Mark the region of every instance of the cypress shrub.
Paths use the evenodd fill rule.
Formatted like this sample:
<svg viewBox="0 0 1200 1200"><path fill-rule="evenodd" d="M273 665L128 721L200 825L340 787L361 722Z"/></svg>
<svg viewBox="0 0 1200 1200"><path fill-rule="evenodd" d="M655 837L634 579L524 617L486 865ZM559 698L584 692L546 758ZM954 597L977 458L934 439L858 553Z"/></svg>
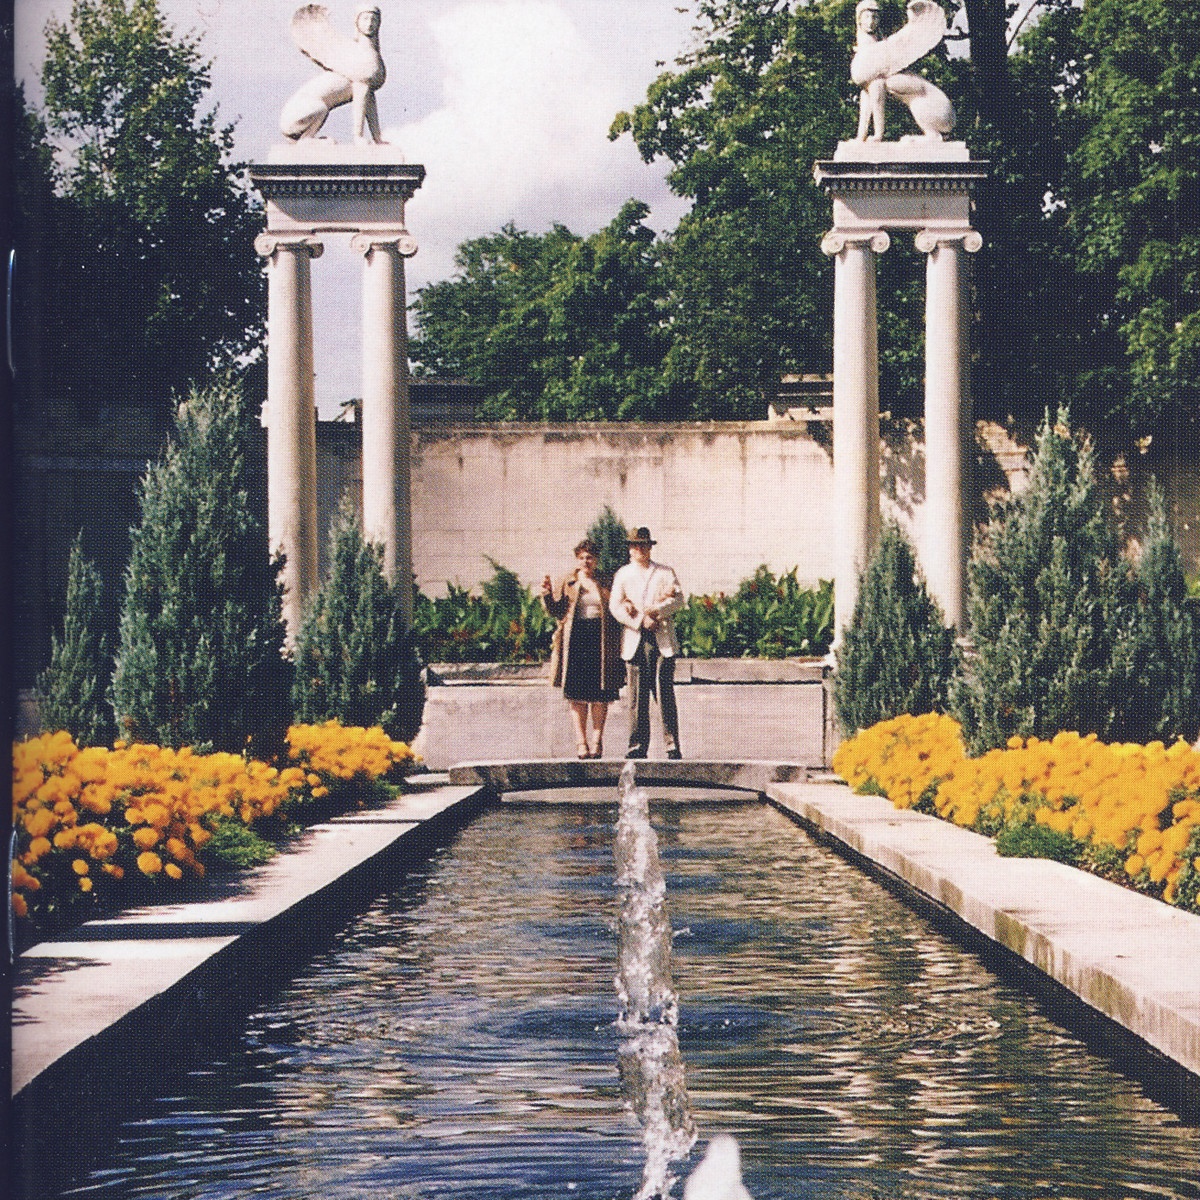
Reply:
<svg viewBox="0 0 1200 1200"><path fill-rule="evenodd" d="M93 563L83 556L81 532L72 543L69 558L65 613L61 639L52 634L50 663L37 679L39 721L44 732L67 730L79 747L102 745L111 740L113 726L105 695L111 679L112 665L107 653L107 640L102 631L101 603L103 586L100 575Z"/></svg>
<svg viewBox="0 0 1200 1200"><path fill-rule="evenodd" d="M1122 690L1129 676L1118 655L1131 594L1129 567L1119 558L1116 537L1098 490L1089 442L1072 434L1067 411L1060 410L1055 424L1046 417L1040 430L1027 492L996 506L975 550L968 572L968 610L975 651L951 690L951 710L960 722L972 754L1003 745L1011 735L1049 737L1064 729L1096 734L1106 740L1121 736Z"/></svg>
<svg viewBox="0 0 1200 1200"><path fill-rule="evenodd" d="M296 643L293 703L298 720L317 723L334 717L346 725L381 726L393 738L409 742L420 727L425 695L422 668L413 633L404 626L399 593L383 575L383 548L364 542L355 508L348 498L343 501L331 535L331 571L308 605Z"/></svg>
<svg viewBox="0 0 1200 1200"><path fill-rule="evenodd" d="M629 557L626 528L609 504L605 506L585 535L600 547L599 563L597 573L607 579L611 579L618 569L629 561Z"/></svg>
<svg viewBox="0 0 1200 1200"><path fill-rule="evenodd" d="M1179 547L1168 520L1162 491L1152 482L1148 523L1116 647L1114 669L1122 677L1114 698L1120 739L1144 743L1154 740L1169 742L1182 736L1191 741L1196 737L1200 703L1200 669L1195 622L1187 597L1187 586Z"/></svg>
<svg viewBox="0 0 1200 1200"><path fill-rule="evenodd" d="M252 428L240 387L227 376L202 389L194 388L177 413L173 435L161 460L149 468L140 485L140 523L133 529L130 560L126 572L112 699L121 736L176 747L192 745L271 758L282 749L289 722L290 667L283 655L285 629L281 613L280 559L269 557L266 534L250 508L244 446Z"/></svg>
<svg viewBox="0 0 1200 1200"><path fill-rule="evenodd" d="M897 525L887 521L878 544L862 576L855 609L836 654L837 666L833 688L835 711L842 732L847 735L902 714L918 715L945 711L950 681L955 668L954 631L946 626L940 609L919 573L911 547Z"/></svg>

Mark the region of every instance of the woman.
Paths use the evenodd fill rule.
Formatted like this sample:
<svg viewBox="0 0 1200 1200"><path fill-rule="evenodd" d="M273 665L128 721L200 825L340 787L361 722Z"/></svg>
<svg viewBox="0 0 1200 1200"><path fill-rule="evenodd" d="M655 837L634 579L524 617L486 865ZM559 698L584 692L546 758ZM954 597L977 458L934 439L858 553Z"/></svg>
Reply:
<svg viewBox="0 0 1200 1200"><path fill-rule="evenodd" d="M609 704L617 699L624 677L624 664L620 656L621 629L609 611L610 581L598 576L599 547L588 538L575 546L576 569L555 586L548 574L543 579L540 598L547 611L560 622L554 636L550 673L553 686L562 688L571 709L579 759L602 758L603 732ZM589 713L595 739L589 742L588 729Z"/></svg>

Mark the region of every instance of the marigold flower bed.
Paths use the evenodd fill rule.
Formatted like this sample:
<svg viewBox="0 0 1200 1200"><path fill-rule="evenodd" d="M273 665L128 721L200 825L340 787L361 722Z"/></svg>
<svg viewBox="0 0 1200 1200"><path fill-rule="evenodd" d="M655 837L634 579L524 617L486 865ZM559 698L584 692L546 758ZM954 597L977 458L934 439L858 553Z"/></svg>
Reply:
<svg viewBox="0 0 1200 1200"><path fill-rule="evenodd" d="M1074 850L1072 860L1111 879L1191 911L1200 912L1200 756L1186 743L1104 744L1094 736L1062 731L1051 740L1011 738L1007 747L968 759L958 724L949 716L929 714L916 717L905 715L879 723L841 744L834 756L833 767L857 792L885 795L899 808L916 808L992 836L1020 827L1041 826L1054 832Z"/></svg>
<svg viewBox="0 0 1200 1200"><path fill-rule="evenodd" d="M13 756L13 825L17 840L12 872L12 904L25 942L36 932L43 933L135 899L154 898L154 889L202 879L206 874L205 849L223 821L263 829L272 838L288 832L290 820L325 797L323 812L342 800L361 803L362 790L347 786L399 778L415 761L410 749L378 729L347 728L333 720L317 726L293 726L288 733L290 763L281 767L227 753L199 753L144 744L81 748L63 731L16 743Z"/></svg>

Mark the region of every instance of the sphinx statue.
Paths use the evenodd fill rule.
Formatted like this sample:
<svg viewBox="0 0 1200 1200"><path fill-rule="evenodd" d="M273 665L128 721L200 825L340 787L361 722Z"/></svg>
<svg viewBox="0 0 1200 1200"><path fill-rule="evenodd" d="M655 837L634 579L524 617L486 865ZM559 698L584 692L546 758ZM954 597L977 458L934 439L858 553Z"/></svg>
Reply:
<svg viewBox="0 0 1200 1200"><path fill-rule="evenodd" d="M907 6L908 23L887 38L878 39L879 0L859 0L856 9L856 47L850 70L852 80L862 88L857 139L861 141L882 141L884 133L886 96L890 95L907 106L925 138L939 141L954 128L955 114L949 98L938 88L923 78L904 70L940 44L947 30L946 14L936 0L910 0Z"/></svg>
<svg viewBox="0 0 1200 1200"><path fill-rule="evenodd" d="M322 72L298 89L284 105L280 119L280 127L285 136L295 141L318 136L332 108L351 103L354 143L360 145L382 142L374 92L386 81L386 70L379 51L380 7L372 4L359 4L355 16L355 34L352 38L338 32L330 23L328 10L321 4L306 4L294 13L291 24L292 36L303 54L322 68Z"/></svg>

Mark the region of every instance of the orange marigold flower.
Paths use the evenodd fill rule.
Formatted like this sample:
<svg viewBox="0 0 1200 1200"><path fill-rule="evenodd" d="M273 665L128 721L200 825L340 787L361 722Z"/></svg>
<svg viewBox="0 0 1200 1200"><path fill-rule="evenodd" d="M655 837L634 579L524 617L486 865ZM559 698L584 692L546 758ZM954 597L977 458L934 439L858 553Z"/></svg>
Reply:
<svg viewBox="0 0 1200 1200"><path fill-rule="evenodd" d="M86 860L81 859L77 859L72 862L72 869L78 876L83 876L89 874L89 865Z"/></svg>
<svg viewBox="0 0 1200 1200"><path fill-rule="evenodd" d="M28 914L28 905L24 896L19 892L14 891L12 895L12 905L14 913L19 917L26 917Z"/></svg>
<svg viewBox="0 0 1200 1200"><path fill-rule="evenodd" d="M144 850L148 850L155 846L159 841L159 834L153 827L143 827L134 831L133 836L134 843L140 848Z"/></svg>
<svg viewBox="0 0 1200 1200"><path fill-rule="evenodd" d="M167 875L174 880L178 880L182 878L183 873L179 866L174 861L166 864L164 870Z"/></svg>
<svg viewBox="0 0 1200 1200"><path fill-rule="evenodd" d="M93 891L93 880L89 877L81 877L78 881L80 890L86 893Z"/></svg>
<svg viewBox="0 0 1200 1200"><path fill-rule="evenodd" d="M142 873L148 876L152 876L161 872L163 868L163 863L160 857L154 852L148 850L142 852L137 859L137 866Z"/></svg>

